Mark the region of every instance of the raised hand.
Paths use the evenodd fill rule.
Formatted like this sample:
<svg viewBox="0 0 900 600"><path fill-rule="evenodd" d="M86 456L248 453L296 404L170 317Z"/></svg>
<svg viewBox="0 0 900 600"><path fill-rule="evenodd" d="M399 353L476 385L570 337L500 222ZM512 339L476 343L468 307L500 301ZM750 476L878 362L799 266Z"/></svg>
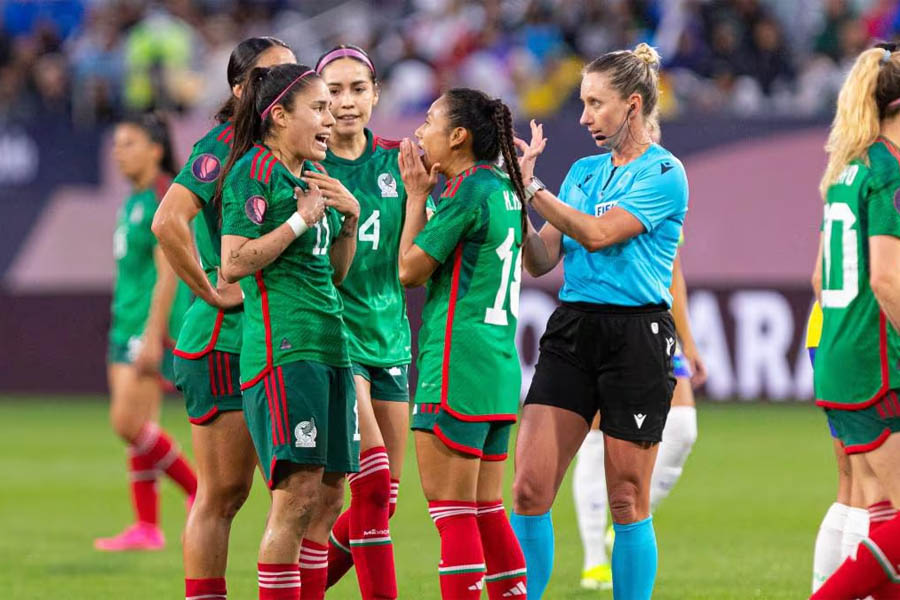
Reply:
<svg viewBox="0 0 900 600"><path fill-rule="evenodd" d="M304 220L308 227L312 227L324 216L325 206L323 195L318 186L314 183L310 183L308 190L303 190L299 187L294 187L294 194L297 204L297 211Z"/></svg>
<svg viewBox="0 0 900 600"><path fill-rule="evenodd" d="M398 164L405 189L409 197L428 197L437 183L440 164L436 162L427 172L417 149L407 137L401 141L398 159Z"/></svg>
<svg viewBox="0 0 900 600"><path fill-rule="evenodd" d="M542 153L546 146L547 140L543 134L543 126L532 119L530 122L531 132L531 142L527 143L522 139L517 137L513 140L517 148L522 154L519 158L519 164L523 180L527 185L534 176L534 167L538 156Z"/></svg>
<svg viewBox="0 0 900 600"><path fill-rule="evenodd" d="M359 203L349 190L345 187L341 181L322 173L310 172L306 172L301 179L309 184L311 188L314 186L319 189L324 197L324 204L335 209L346 217L358 217L360 210Z"/></svg>

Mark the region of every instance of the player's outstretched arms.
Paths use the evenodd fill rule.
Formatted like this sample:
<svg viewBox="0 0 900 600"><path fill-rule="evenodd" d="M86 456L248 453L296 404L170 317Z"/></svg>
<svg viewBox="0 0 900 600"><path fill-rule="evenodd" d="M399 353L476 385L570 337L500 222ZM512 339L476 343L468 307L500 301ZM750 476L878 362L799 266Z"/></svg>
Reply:
<svg viewBox="0 0 900 600"><path fill-rule="evenodd" d="M877 235L869 237L870 263L871 267L870 280L870 286L881 308L885 313L895 330L900 331L900 271L897 267L900 262L900 238L889 235Z"/></svg>

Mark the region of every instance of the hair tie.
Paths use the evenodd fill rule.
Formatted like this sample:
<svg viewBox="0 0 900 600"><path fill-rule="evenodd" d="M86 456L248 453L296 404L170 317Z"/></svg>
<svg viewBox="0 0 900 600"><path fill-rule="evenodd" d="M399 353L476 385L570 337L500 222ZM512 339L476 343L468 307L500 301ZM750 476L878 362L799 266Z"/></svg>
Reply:
<svg viewBox="0 0 900 600"><path fill-rule="evenodd" d="M268 106L267 108L260 113L261 120L265 120L272 109L293 86L299 81L308 75L315 73L315 70L311 69L306 71L288 84L276 97Z"/></svg>
<svg viewBox="0 0 900 600"><path fill-rule="evenodd" d="M893 53L890 50L885 48L883 51L884 52L883 57L882 56L880 63L885 64L889 62Z"/></svg>
<svg viewBox="0 0 900 600"><path fill-rule="evenodd" d="M326 66L335 60L346 57L354 58L362 62L368 67L374 79L376 76L376 71L374 65L365 53L355 48L338 48L323 56L318 62L316 69L316 73L321 73Z"/></svg>

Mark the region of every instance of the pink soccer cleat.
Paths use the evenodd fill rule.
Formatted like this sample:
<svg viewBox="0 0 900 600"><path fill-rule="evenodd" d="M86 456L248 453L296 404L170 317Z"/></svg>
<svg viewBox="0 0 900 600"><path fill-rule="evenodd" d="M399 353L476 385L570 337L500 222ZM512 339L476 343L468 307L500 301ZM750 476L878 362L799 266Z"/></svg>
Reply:
<svg viewBox="0 0 900 600"><path fill-rule="evenodd" d="M99 538L94 541L95 549L103 551L116 552L134 550L144 550L151 551L163 549L165 542L164 535L158 526L145 523L137 523L128 527L121 533L115 536L107 538Z"/></svg>

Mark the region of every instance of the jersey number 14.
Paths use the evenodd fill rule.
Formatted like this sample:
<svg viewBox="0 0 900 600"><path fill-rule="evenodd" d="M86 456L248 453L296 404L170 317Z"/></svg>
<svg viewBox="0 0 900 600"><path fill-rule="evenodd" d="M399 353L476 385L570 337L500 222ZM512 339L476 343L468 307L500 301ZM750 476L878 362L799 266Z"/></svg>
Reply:
<svg viewBox="0 0 900 600"><path fill-rule="evenodd" d="M823 271L822 308L845 308L858 296L859 286L859 261L857 219L848 203L834 202L825 205L823 236ZM835 244L840 250L839 264L834 263L832 237L838 226L839 243ZM840 273L840 281L835 281L837 273Z"/></svg>
<svg viewBox="0 0 900 600"><path fill-rule="evenodd" d="M502 264L501 271L500 285L495 298L494 305L486 309L484 322L493 325L506 326L508 322L507 312L504 308L508 291L509 299L509 310L515 318L518 318L518 310L521 281L521 251L515 247L515 230L509 227L507 236L504 241L496 250ZM512 282L509 281L512 270Z"/></svg>

